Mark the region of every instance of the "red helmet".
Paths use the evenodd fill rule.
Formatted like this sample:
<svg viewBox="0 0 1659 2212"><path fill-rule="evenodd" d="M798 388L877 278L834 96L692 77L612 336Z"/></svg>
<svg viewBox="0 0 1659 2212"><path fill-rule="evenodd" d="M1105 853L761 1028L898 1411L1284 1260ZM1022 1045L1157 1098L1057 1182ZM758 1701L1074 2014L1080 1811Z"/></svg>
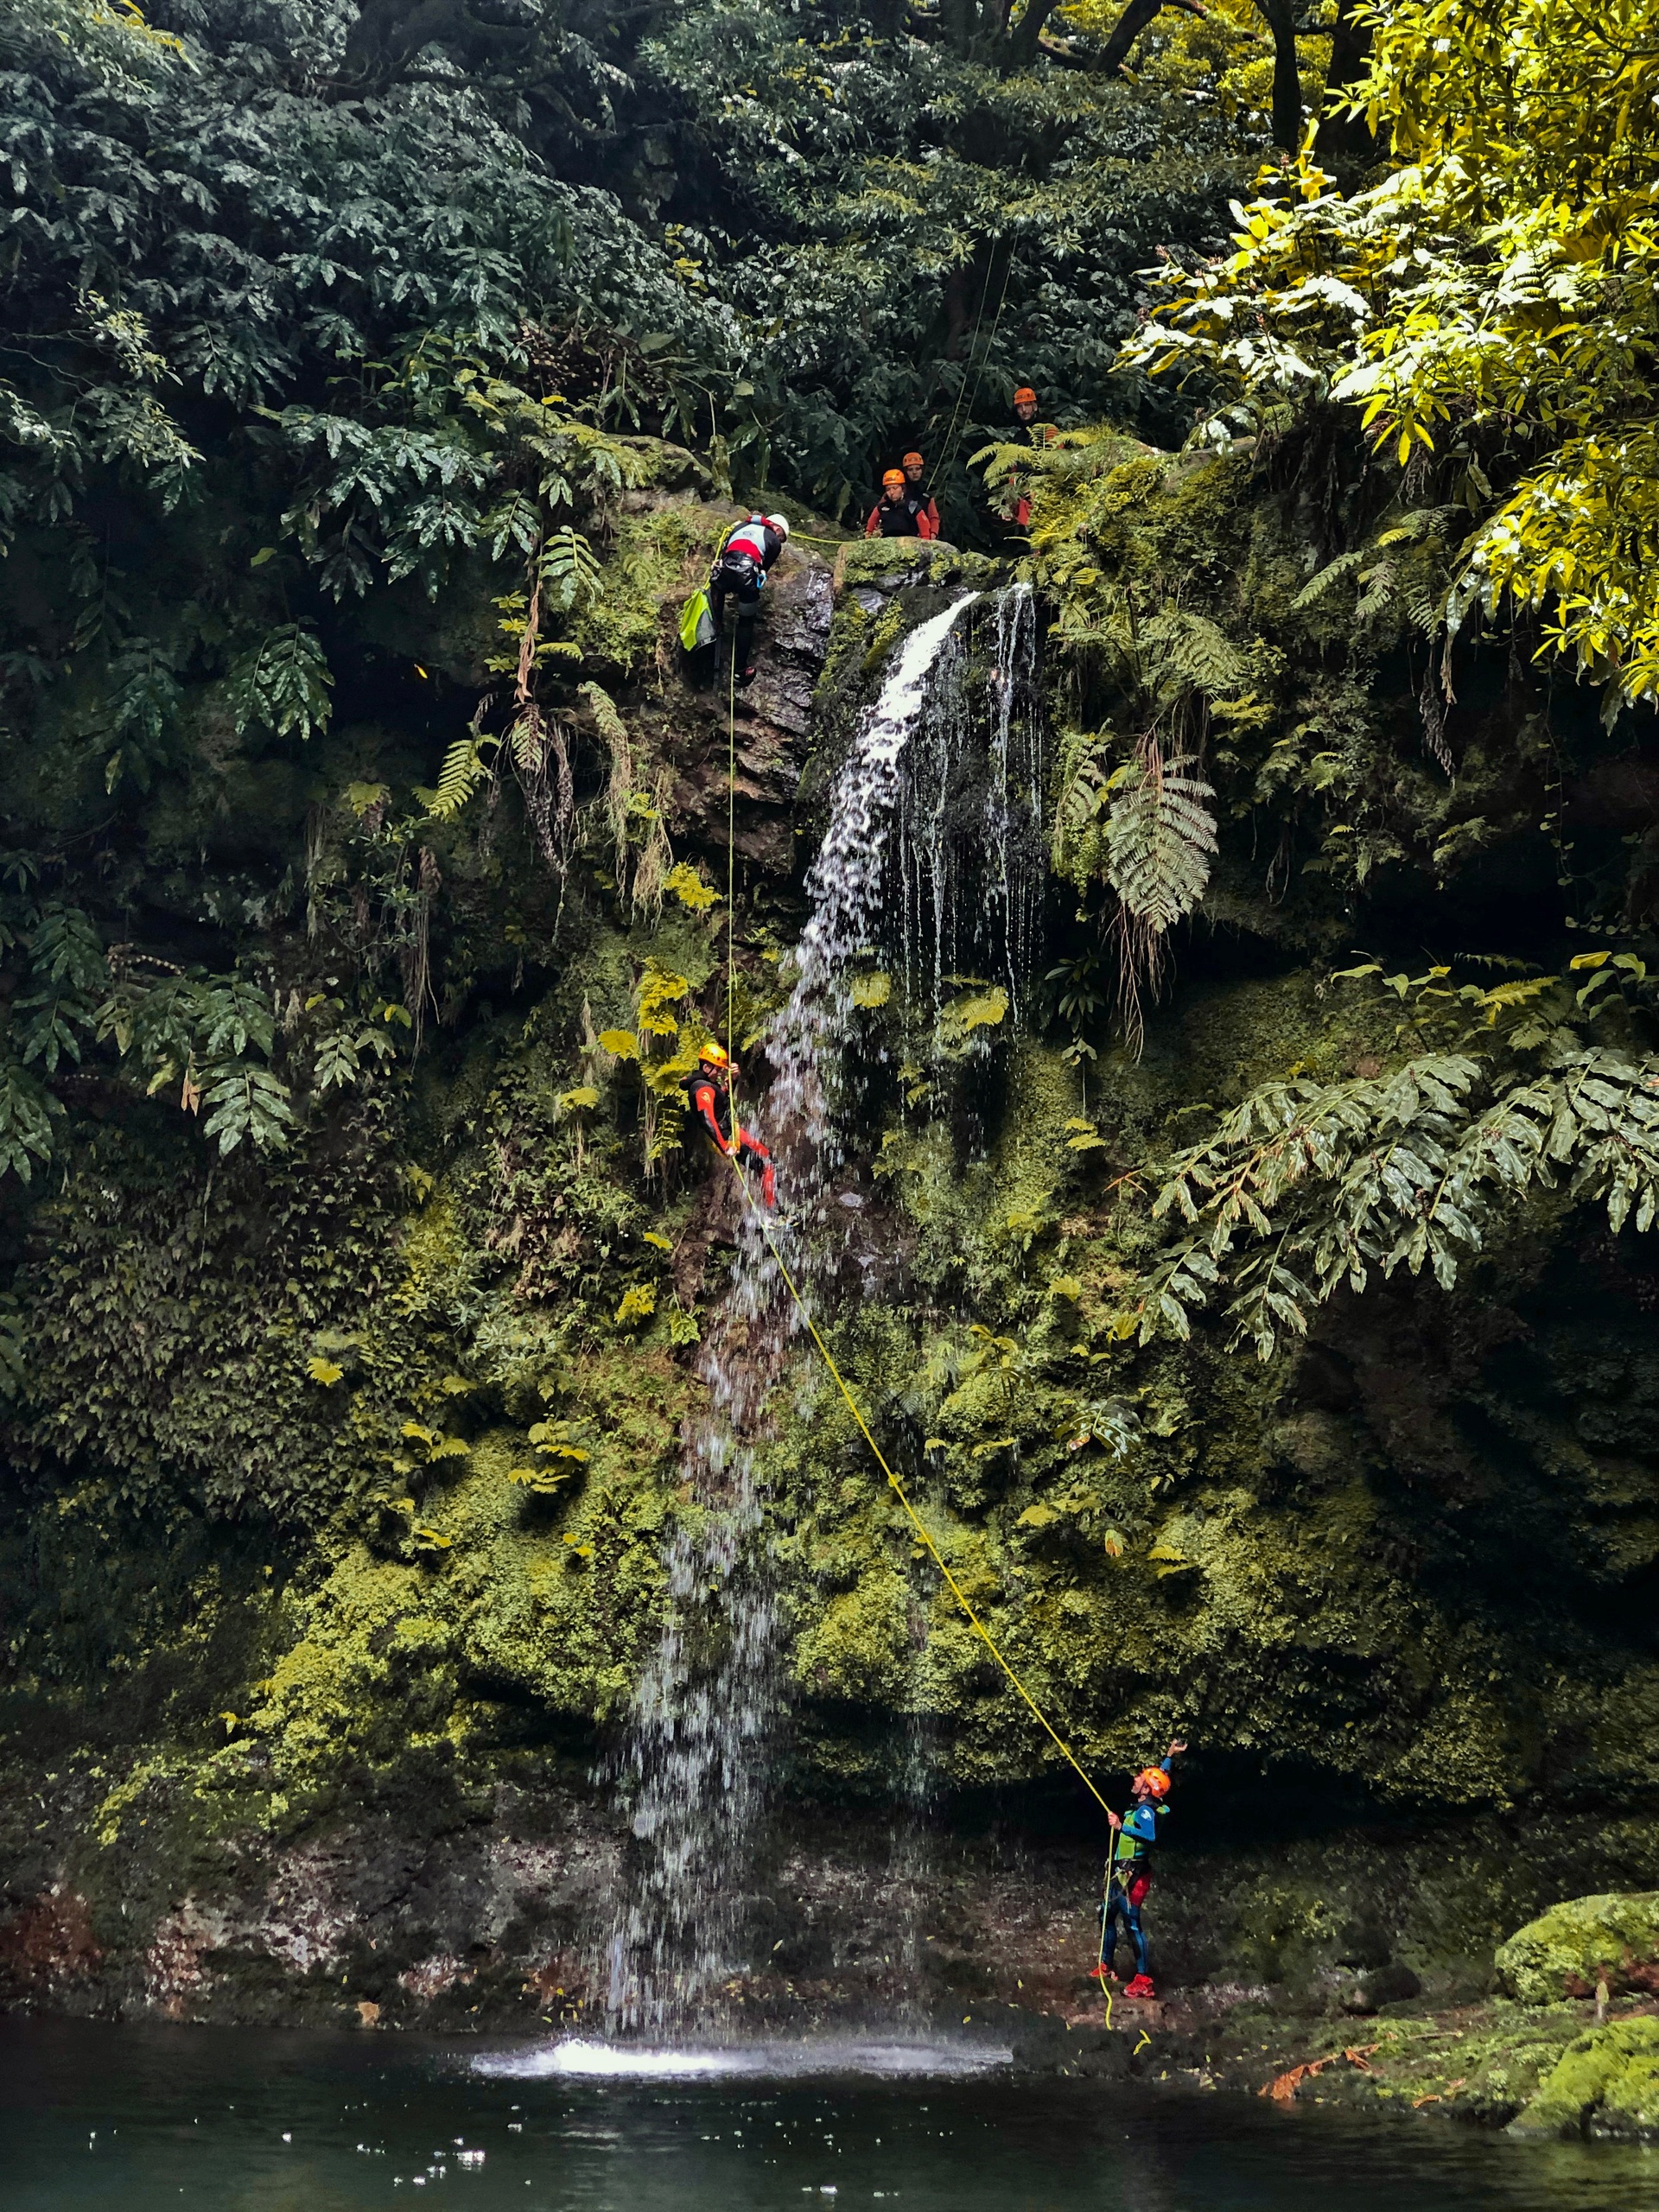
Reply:
<svg viewBox="0 0 1659 2212"><path fill-rule="evenodd" d="M1135 1777L1135 1786L1144 1788L1155 1796L1161 1798L1168 1794L1171 1785L1171 1777L1160 1767L1147 1767Z"/></svg>

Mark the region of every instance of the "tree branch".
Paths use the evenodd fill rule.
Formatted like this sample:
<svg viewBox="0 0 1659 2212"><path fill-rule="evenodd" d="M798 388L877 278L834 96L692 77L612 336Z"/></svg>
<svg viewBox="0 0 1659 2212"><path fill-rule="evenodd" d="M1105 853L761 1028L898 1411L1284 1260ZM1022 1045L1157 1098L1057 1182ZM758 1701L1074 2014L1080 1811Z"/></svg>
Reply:
<svg viewBox="0 0 1659 2212"><path fill-rule="evenodd" d="M1082 66L1091 67L1108 77L1119 75L1137 37L1166 6L1176 6L1203 19L1208 12L1197 0L1130 0L1113 29L1097 60Z"/></svg>

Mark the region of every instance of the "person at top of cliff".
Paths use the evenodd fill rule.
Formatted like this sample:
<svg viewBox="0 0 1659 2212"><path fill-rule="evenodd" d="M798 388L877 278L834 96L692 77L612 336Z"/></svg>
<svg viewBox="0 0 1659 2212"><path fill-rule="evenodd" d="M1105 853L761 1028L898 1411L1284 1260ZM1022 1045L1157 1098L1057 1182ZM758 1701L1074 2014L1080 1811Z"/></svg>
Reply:
<svg viewBox="0 0 1659 2212"><path fill-rule="evenodd" d="M1129 1999L1153 1998L1156 1993L1148 1969L1148 1952L1140 1912L1151 1882L1150 1851L1156 1840L1158 1821L1166 1814L1173 1758L1186 1751L1185 1742L1174 1739L1159 1766L1144 1768L1131 1782L1132 1808L1123 1816L1108 1813L1113 1839L1102 1907L1103 1936L1100 1964L1091 1970L1091 1977L1116 1982L1115 1957L1120 1919L1134 1950L1136 1971L1122 1992Z"/></svg>
<svg viewBox="0 0 1659 2212"><path fill-rule="evenodd" d="M1046 447L1054 435L1053 425L1038 421L1039 402L1033 388L1023 385L1014 391L1013 403L1016 428L1009 443L1027 442L1037 448ZM1011 518L1016 527L1024 531L1029 524L1032 503L1012 473L1007 480L1014 495Z"/></svg>
<svg viewBox="0 0 1659 2212"><path fill-rule="evenodd" d="M776 1196L774 1167L768 1148L755 1135L739 1125L732 1103L731 1086L737 1071L726 1050L713 1039L701 1046L698 1066L683 1079L683 1089L693 1116L722 1154L760 1172L762 1199L768 1209L774 1206Z"/></svg>
<svg viewBox="0 0 1659 2212"><path fill-rule="evenodd" d="M908 495L908 487L903 469L893 468L883 474L880 495L866 520L865 536L920 537L931 535L922 525L918 509Z"/></svg>
<svg viewBox="0 0 1659 2212"><path fill-rule="evenodd" d="M925 465L924 456L919 451L912 450L902 455L901 465L906 482L906 499L917 515L919 533L924 538L937 539L941 536L941 522L937 504L924 488L923 480Z"/></svg>
<svg viewBox="0 0 1659 2212"><path fill-rule="evenodd" d="M791 534L787 519L780 514L767 515L755 511L733 528L724 538L711 569L709 587L709 608L718 632L723 629L726 602L730 597L736 604L734 645L737 683L747 686L754 678L753 637L764 584Z"/></svg>

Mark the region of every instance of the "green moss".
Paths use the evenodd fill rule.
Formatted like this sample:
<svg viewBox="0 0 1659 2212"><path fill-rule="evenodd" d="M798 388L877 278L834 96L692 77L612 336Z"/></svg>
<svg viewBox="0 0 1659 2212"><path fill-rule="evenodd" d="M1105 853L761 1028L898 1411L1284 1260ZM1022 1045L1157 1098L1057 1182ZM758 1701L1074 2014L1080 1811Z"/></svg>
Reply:
<svg viewBox="0 0 1659 2212"><path fill-rule="evenodd" d="M1506 1988L1525 2003L1543 2004L1567 1996L1586 1998L1604 1978L1611 1992L1659 1984L1659 1893L1590 1895L1561 1903L1517 1931L1497 1950L1496 1965Z"/></svg>
<svg viewBox="0 0 1659 2212"><path fill-rule="evenodd" d="M1646 2017L1607 2024L1574 2038L1510 2128L1513 2134L1536 2137L1589 2135L1659 2138L1659 2018Z"/></svg>

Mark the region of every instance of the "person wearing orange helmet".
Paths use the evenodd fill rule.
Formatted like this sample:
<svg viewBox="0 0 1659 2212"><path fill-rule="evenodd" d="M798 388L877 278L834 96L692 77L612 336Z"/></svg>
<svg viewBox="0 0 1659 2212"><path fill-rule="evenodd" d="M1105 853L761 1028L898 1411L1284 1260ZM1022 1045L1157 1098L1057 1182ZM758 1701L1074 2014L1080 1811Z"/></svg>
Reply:
<svg viewBox="0 0 1659 2212"><path fill-rule="evenodd" d="M769 1209L775 1205L775 1173L769 1150L757 1136L738 1124L732 1103L731 1085L737 1071L724 1048L711 1039L700 1048L698 1066L684 1078L683 1087L690 1110L722 1155L760 1171L763 1201Z"/></svg>
<svg viewBox="0 0 1659 2212"><path fill-rule="evenodd" d="M880 495L866 520L865 536L920 537L929 534L922 529L916 510L908 497L906 480L903 469L889 468L882 476Z"/></svg>
<svg viewBox="0 0 1659 2212"><path fill-rule="evenodd" d="M1037 448L1047 446L1053 435L1053 426L1038 421L1039 402L1035 390L1028 385L1021 385L1014 392L1013 404L1016 429L1009 443L1027 442ZM1011 474L1008 481L1013 495L1012 518L1017 528L1023 530L1029 525L1031 501L1020 486L1018 477Z"/></svg>
<svg viewBox="0 0 1659 2212"><path fill-rule="evenodd" d="M1184 1740L1173 1740L1160 1765L1141 1770L1131 1782L1132 1807L1127 1815L1107 1814L1114 1838L1102 1911L1103 1922L1101 1963L1091 1973L1093 1978L1116 1981L1115 1956L1120 1919L1134 1948L1136 1971L1122 1992L1129 1999L1153 1998L1156 1993L1148 1971L1148 1953L1140 1911L1152 1879L1148 1854L1156 1838L1157 1821L1166 1813L1173 1758L1187 1749Z"/></svg>
<svg viewBox="0 0 1659 2212"><path fill-rule="evenodd" d="M925 457L918 450L910 450L902 456L901 465L906 485L906 499L916 517L920 537L929 540L938 539L942 533L938 505L924 487Z"/></svg>

